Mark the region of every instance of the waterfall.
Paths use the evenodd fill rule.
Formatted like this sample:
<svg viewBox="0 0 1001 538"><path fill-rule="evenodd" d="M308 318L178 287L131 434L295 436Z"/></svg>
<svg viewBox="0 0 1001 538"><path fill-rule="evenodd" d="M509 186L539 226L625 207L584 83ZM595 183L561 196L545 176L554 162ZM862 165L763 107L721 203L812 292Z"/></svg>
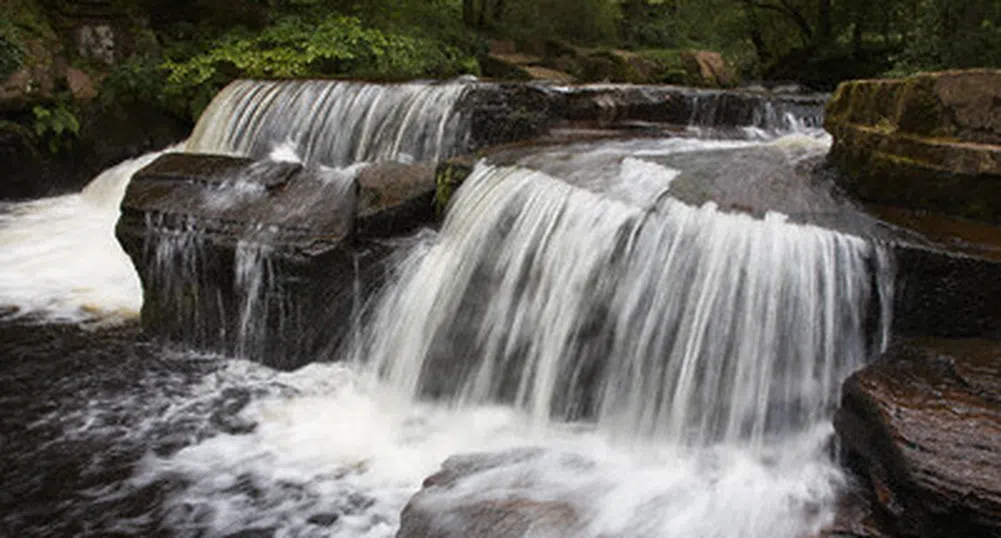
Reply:
<svg viewBox="0 0 1001 538"><path fill-rule="evenodd" d="M843 378L867 358L868 304L875 298L871 267L879 265L879 249L863 239L808 225L793 224L774 212L763 219L721 212L713 204L691 207L664 195L677 172L629 157L608 184L579 186L522 168L479 164L458 194L437 240L416 250L401 267L399 281L383 298L360 353L382 360L378 368L406 393L446 396L463 405L503 400L522 408L539 422L593 417L601 427L631 437L656 438L697 445L721 441L759 446L772 436L804 431L829 416Z"/></svg>
<svg viewBox="0 0 1001 538"><path fill-rule="evenodd" d="M788 96L783 98L769 97L721 91L702 90L694 92L688 97L691 114L687 123L693 127L738 126L762 131L767 134L784 133L799 133L812 130L821 130L823 123L823 101L818 101L817 96Z"/></svg>
<svg viewBox="0 0 1001 538"><path fill-rule="evenodd" d="M188 152L219 153L261 158L271 154L276 147L288 143L304 162L339 167L359 162L396 161L438 161L460 150L467 136L467 124L454 107L466 92L467 86L459 83L382 85L332 81L266 81L238 80L226 87L216 96L200 118L186 146Z"/></svg>

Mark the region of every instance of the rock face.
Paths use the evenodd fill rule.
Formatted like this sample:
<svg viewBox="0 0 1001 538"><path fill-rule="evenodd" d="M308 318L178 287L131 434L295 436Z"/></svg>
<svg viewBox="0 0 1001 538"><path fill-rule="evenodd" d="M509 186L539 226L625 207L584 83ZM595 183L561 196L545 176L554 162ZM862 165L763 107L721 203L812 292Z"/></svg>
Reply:
<svg viewBox="0 0 1001 538"><path fill-rule="evenodd" d="M349 333L367 296L381 284L389 248L375 240L383 235L400 234L432 221L433 172L430 166L373 165L358 176L291 163L256 162L245 159L211 155L167 154L137 173L126 191L116 235L136 266L144 285L143 330L151 337L197 349L247 357L275 367L290 368L331 357Z"/></svg>
<svg viewBox="0 0 1001 538"><path fill-rule="evenodd" d="M892 248L897 267L895 289L893 334L904 336L931 336L961 338L989 338L1001 340L1001 261L952 251L901 242Z"/></svg>
<svg viewBox="0 0 1001 538"><path fill-rule="evenodd" d="M835 139L830 159L845 172L844 184L849 191L866 201L957 215L988 222L1001 223L1001 121L1001 70L972 70L920 74L905 79L852 81L841 84L828 105L825 126Z"/></svg>
<svg viewBox="0 0 1001 538"><path fill-rule="evenodd" d="M737 78L732 69L727 63L721 54L717 52L693 50L681 51L681 59L686 70L700 82L698 85L706 87L724 88L735 86L737 82Z"/></svg>
<svg viewBox="0 0 1001 538"><path fill-rule="evenodd" d="M931 538L1001 536L1001 352L1001 344L989 341L920 339L901 342L875 363L854 375L845 383L842 405L834 420L848 465L870 486L882 511L894 521L898 535Z"/></svg>

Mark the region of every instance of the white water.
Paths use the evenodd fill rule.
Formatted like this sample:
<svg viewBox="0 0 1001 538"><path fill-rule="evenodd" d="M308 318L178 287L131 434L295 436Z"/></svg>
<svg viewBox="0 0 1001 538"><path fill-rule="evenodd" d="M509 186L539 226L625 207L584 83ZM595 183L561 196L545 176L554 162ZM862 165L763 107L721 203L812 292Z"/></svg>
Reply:
<svg viewBox="0 0 1001 538"><path fill-rule="evenodd" d="M281 144L293 146L304 162L340 167L359 162L395 161L437 161L460 150L469 129L454 107L468 87L460 83L383 85L329 81L262 81L240 80L232 83L220 92L201 116L186 146L187 152L231 154L259 158L265 157Z"/></svg>
<svg viewBox="0 0 1001 538"><path fill-rule="evenodd" d="M184 480L187 485L169 495L163 507L175 536L224 536L242 529L278 528L277 536L389 537L399 525L400 513L423 479L433 473L445 458L457 454L543 446L540 452L459 481L455 488L425 501L440 512L479 501L514 498L568 503L580 517L574 528L538 529L534 536L629 537L802 537L825 522L843 480L839 470L823 455L830 425L822 425L761 457L723 446L695 451L669 444L644 443L626 451L615 439L586 426L553 424L538 430L529 417L508 406L480 405L458 409L441 403L410 402L384 383L371 384L367 372L342 365L314 364L292 373L276 373L246 361L232 361L223 371L206 378L183 403L214 396L229 386L267 391L271 396L253 402L241 415L259 424L253 434L219 435L167 457L148 456L125 489L131 491L163 479ZM309 518L324 514L340 514L335 524L321 524Z"/></svg>
<svg viewBox="0 0 1001 538"><path fill-rule="evenodd" d="M762 221L664 201L668 219L648 229L636 227L650 212L673 178L674 173L633 157L623 161L620 181L582 191L537 175L481 169L481 185L495 179L493 199L480 189L463 190L471 205L457 207L440 237L423 243L401 271L427 274L426 281L409 277L422 288L395 315L405 326L391 327L390 345L366 359L382 359L389 381L374 380L370 370L337 365L312 365L292 373L277 373L246 361L230 360L225 370L168 405L173 413L229 387L254 387L265 393L241 414L259 425L252 434L216 436L165 457L150 455L124 487L126 494L154 481L180 477L186 482L167 496L163 505L172 534L218 536L252 528L274 528L279 536L393 536L404 504L448 455L532 446L545 447L540 454L464 479L453 490L427 500L440 511L485 499L512 498L566 502L581 516L573 529L539 529L537 536L572 531L572 536L803 537L827 521L844 478L825 453L830 428L821 409L830 403L846 364L821 356L812 375L793 368L791 377L812 377L830 367L829 377L812 392L802 389L810 412L780 438L741 428L735 413L725 413L710 427L681 420L669 401L698 402L683 394L657 403L602 398L598 425L550 421L556 371L582 321L563 308L588 307L598 289L621 314L617 341L605 344L624 356L623 371L609 376L607 387L638 382L636 397L648 389L629 368L649 368L638 345L670 350L646 334L647 299L667 308L662 317L679 315L669 296L633 296L633 290L602 281L611 265L658 293L679 289L671 280L707 260L703 282L685 280L700 298L687 329L734 322L711 314L722 304L754 300L708 286L722 279L752 278L735 274L738 258L764 255L744 267L757 267L763 291L785 278L818 289L817 311L796 313L829 321L828 310L861 297L862 290L847 291L843 301L824 292L831 276L781 263L799 255L820 267L843 252L865 255L861 241L783 222L778 215ZM90 310L113 312L128 299L134 313L141 297L133 271L128 289L121 285L128 260L115 246L112 229L124 182L99 182L83 194L6 207L3 236L2 278L17 274L16 285L5 282L0 294L27 312L75 319ZM534 374L518 380L511 405L489 403L493 381L482 368L455 403L412 400L422 361L420 351L442 323L470 261L452 259L455 253L474 254L479 247L505 247L493 236L480 230L479 242L461 234L510 207L496 201L519 197L526 210L506 233L529 242L520 250L497 248L508 266L535 272L532 293L517 289L520 272L497 269L496 276L512 295L493 294L489 315L512 321L510 325L484 324L477 333L494 350L492 368L499 366L508 343L498 329L545 330L529 341L524 361ZM662 244L663 235L678 234L690 224L697 233L684 241L711 245L705 252L687 250L684 264L670 248L642 250L641 243ZM714 353L688 337L680 365ZM774 340L750 341L744 356L767 355ZM744 247L750 236L765 239L771 247L758 254ZM85 247L100 270L77 271ZM739 405L758 398L761 385L748 394L729 393ZM313 514L339 514L329 525L309 521ZM850 281L856 260L850 256L841 266ZM667 419L661 432L643 412ZM655 258L632 265L630 251ZM240 486L249 480L260 493L256 497ZM567 464L569 453L592 464ZM65 248L43 247L51 237ZM739 253L721 264L719 254ZM826 322L816 339L827 339ZM761 335L773 337L766 327L756 327ZM733 423L732 433L715 425ZM764 382L768 373L752 370Z"/></svg>
<svg viewBox="0 0 1001 538"><path fill-rule="evenodd" d="M114 230L119 214L119 205L132 174L160 156L159 152L124 162L103 172L80 193L28 202L0 204L0 310L8 310L7 318L33 317L64 321L104 320L111 321L137 316L142 302L141 285L132 263L115 238Z"/></svg>

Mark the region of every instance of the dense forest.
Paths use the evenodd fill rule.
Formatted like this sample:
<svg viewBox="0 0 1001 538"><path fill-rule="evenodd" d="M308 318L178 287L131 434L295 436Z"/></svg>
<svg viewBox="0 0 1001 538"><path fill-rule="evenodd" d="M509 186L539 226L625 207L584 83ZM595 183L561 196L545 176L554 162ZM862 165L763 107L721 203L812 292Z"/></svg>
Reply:
<svg viewBox="0 0 1001 538"><path fill-rule="evenodd" d="M510 42L519 52L546 56L554 50L631 51L654 59L673 58L674 51L693 49L719 51L743 81L794 81L812 89L829 90L840 80L956 67L997 66L1001 60L1001 1L993 0L515 0L76 0L0 0L0 78L6 78L33 62L32 50L59 33L59 15L102 6L127 14L132 36L127 53L104 65L68 54L71 63L94 74L101 83L100 100L108 106L137 101L151 103L190 122L220 87L235 77L345 77L381 80L479 75L492 40ZM565 69L582 81L603 76L580 76L573 64ZM50 123L57 120L58 106L45 119ZM654 81L685 82L665 75ZM56 127L74 130L68 119Z"/></svg>

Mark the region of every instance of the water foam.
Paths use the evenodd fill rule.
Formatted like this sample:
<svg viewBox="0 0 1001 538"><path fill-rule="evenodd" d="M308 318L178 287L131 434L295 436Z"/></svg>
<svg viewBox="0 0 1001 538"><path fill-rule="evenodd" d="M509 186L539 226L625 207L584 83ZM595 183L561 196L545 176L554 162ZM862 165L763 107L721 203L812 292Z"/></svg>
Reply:
<svg viewBox="0 0 1001 538"><path fill-rule="evenodd" d="M0 206L0 314L5 318L41 318L69 322L99 319L113 320L137 316L142 300L141 285L132 263L115 238L114 228L119 215L119 205L132 174L157 158L161 151L124 162L101 173L81 193Z"/></svg>

